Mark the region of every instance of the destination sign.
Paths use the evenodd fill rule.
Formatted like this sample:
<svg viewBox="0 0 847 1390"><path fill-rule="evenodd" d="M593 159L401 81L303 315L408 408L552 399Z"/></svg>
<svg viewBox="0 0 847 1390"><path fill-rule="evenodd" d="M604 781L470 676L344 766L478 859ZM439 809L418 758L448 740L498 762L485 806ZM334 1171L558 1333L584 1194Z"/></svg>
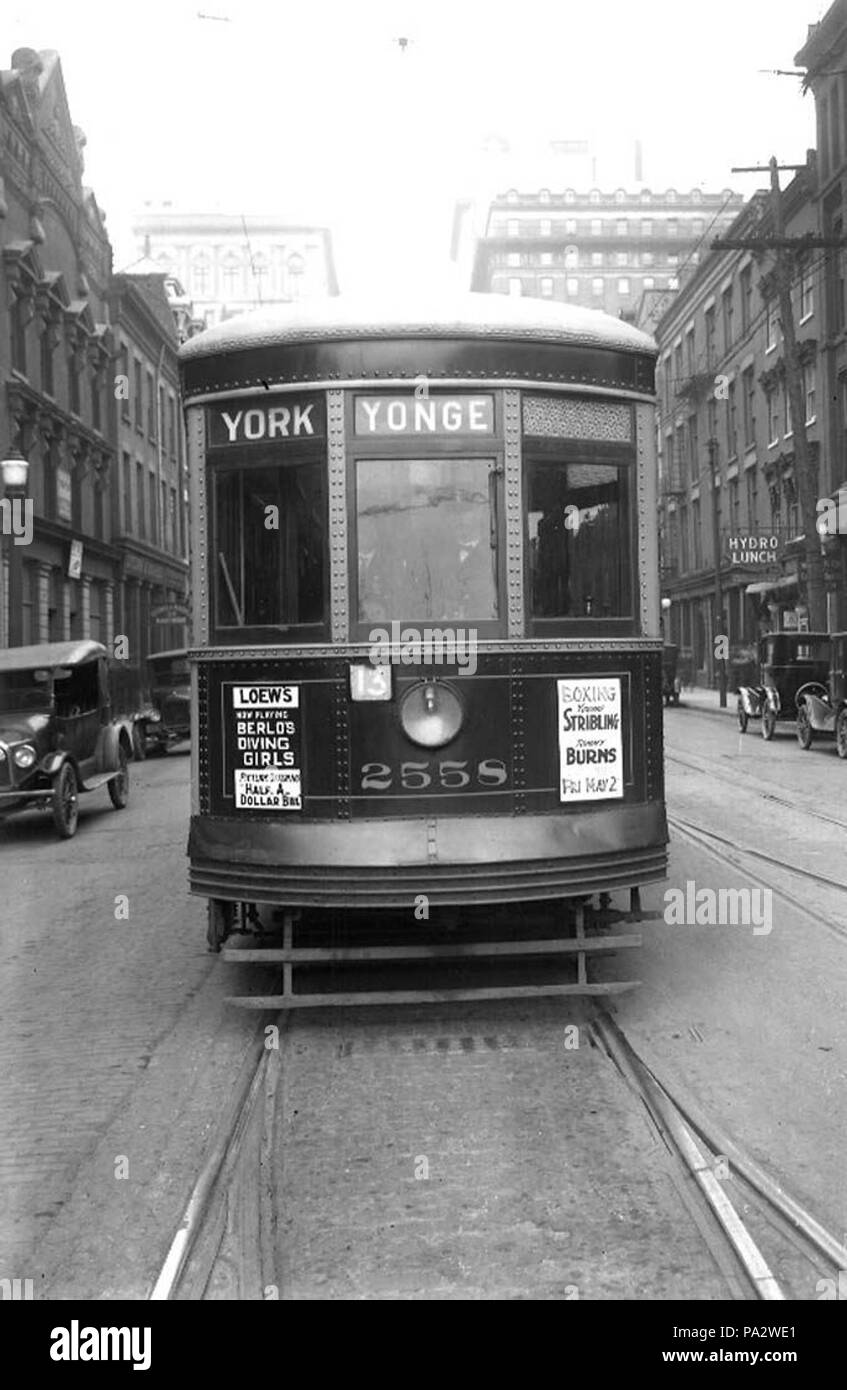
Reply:
<svg viewBox="0 0 847 1390"><path fill-rule="evenodd" d="M218 406L210 407L208 413L208 442L210 447L257 444L283 444L323 439L326 435L325 401L322 395L301 396L286 396L233 401L225 407Z"/></svg>
<svg viewBox="0 0 847 1390"><path fill-rule="evenodd" d="M443 436L466 434L489 435L494 434L494 398L490 395L417 396L411 394L388 396L357 396L355 400L355 435L376 436L420 435Z"/></svg>

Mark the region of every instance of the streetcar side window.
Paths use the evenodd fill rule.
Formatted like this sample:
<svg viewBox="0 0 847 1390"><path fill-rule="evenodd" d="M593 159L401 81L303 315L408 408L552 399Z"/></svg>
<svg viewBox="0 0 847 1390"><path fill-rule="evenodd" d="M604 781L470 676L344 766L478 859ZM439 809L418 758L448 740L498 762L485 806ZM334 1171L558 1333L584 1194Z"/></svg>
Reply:
<svg viewBox="0 0 847 1390"><path fill-rule="evenodd" d="M324 626L326 605L326 506L323 462L315 461L264 466L218 467L213 470L215 515L214 543L210 556L217 631L237 630L239 641L245 636L244 629L253 629L255 635Z"/></svg>
<svg viewBox="0 0 847 1390"><path fill-rule="evenodd" d="M497 471L494 459L468 458L413 459L384 458L359 460L356 465L357 618L359 623L382 623L395 620L483 623L497 621L500 609L498 589L498 538L496 492Z"/></svg>
<svg viewBox="0 0 847 1390"><path fill-rule="evenodd" d="M528 604L531 621L629 619L632 613L632 590L628 469L615 464L576 460L570 451L567 460L549 456L527 459L527 554Z"/></svg>

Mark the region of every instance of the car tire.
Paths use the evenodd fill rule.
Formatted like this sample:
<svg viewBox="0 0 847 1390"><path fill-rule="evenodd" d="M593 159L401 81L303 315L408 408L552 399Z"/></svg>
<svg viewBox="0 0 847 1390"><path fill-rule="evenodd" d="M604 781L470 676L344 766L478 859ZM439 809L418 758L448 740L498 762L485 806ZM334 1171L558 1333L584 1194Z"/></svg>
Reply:
<svg viewBox="0 0 847 1390"><path fill-rule="evenodd" d="M776 716L774 712L767 707L762 710L762 723L761 730L763 739L769 741L772 739L776 728Z"/></svg>
<svg viewBox="0 0 847 1390"><path fill-rule="evenodd" d="M76 832L78 823L78 781L73 764L65 761L54 779L52 805L53 820L58 836L63 839L72 838Z"/></svg>
<svg viewBox="0 0 847 1390"><path fill-rule="evenodd" d="M146 757L146 733L144 725L134 722L132 730L132 747L134 760L139 761L143 761Z"/></svg>
<svg viewBox="0 0 847 1390"><path fill-rule="evenodd" d="M797 716L797 724L796 729L799 746L804 750L810 749L813 739L813 732L808 712L808 710L804 704L799 706Z"/></svg>
<svg viewBox="0 0 847 1390"><path fill-rule="evenodd" d="M115 809L119 810L125 808L128 802L130 787L127 750L122 742L119 748L119 757L120 771L108 781L109 796Z"/></svg>
<svg viewBox="0 0 847 1390"><path fill-rule="evenodd" d="M839 713L836 719L835 732L836 751L839 757L843 760L847 760L847 708L843 708Z"/></svg>
<svg viewBox="0 0 847 1390"><path fill-rule="evenodd" d="M737 720L739 729L742 734L746 733L749 721L749 717L740 702L737 707Z"/></svg>

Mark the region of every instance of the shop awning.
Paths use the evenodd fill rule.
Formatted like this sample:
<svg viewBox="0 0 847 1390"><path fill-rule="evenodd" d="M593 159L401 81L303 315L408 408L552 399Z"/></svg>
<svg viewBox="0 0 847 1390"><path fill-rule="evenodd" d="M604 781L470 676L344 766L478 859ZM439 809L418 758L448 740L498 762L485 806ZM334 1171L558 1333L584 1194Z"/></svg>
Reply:
<svg viewBox="0 0 847 1390"><path fill-rule="evenodd" d="M798 580L796 575L792 575L769 580L755 582L746 586L745 593L754 594L776 591L782 591L798 587Z"/></svg>

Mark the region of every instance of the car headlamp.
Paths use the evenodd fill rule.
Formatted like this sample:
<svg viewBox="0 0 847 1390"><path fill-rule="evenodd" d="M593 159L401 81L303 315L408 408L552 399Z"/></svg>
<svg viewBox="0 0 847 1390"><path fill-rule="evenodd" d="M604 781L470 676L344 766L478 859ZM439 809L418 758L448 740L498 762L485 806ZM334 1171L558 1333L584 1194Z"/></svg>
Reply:
<svg viewBox="0 0 847 1390"><path fill-rule="evenodd" d="M30 745L25 744L15 749L13 756L16 766L24 770L32 767L36 760L36 750Z"/></svg>

